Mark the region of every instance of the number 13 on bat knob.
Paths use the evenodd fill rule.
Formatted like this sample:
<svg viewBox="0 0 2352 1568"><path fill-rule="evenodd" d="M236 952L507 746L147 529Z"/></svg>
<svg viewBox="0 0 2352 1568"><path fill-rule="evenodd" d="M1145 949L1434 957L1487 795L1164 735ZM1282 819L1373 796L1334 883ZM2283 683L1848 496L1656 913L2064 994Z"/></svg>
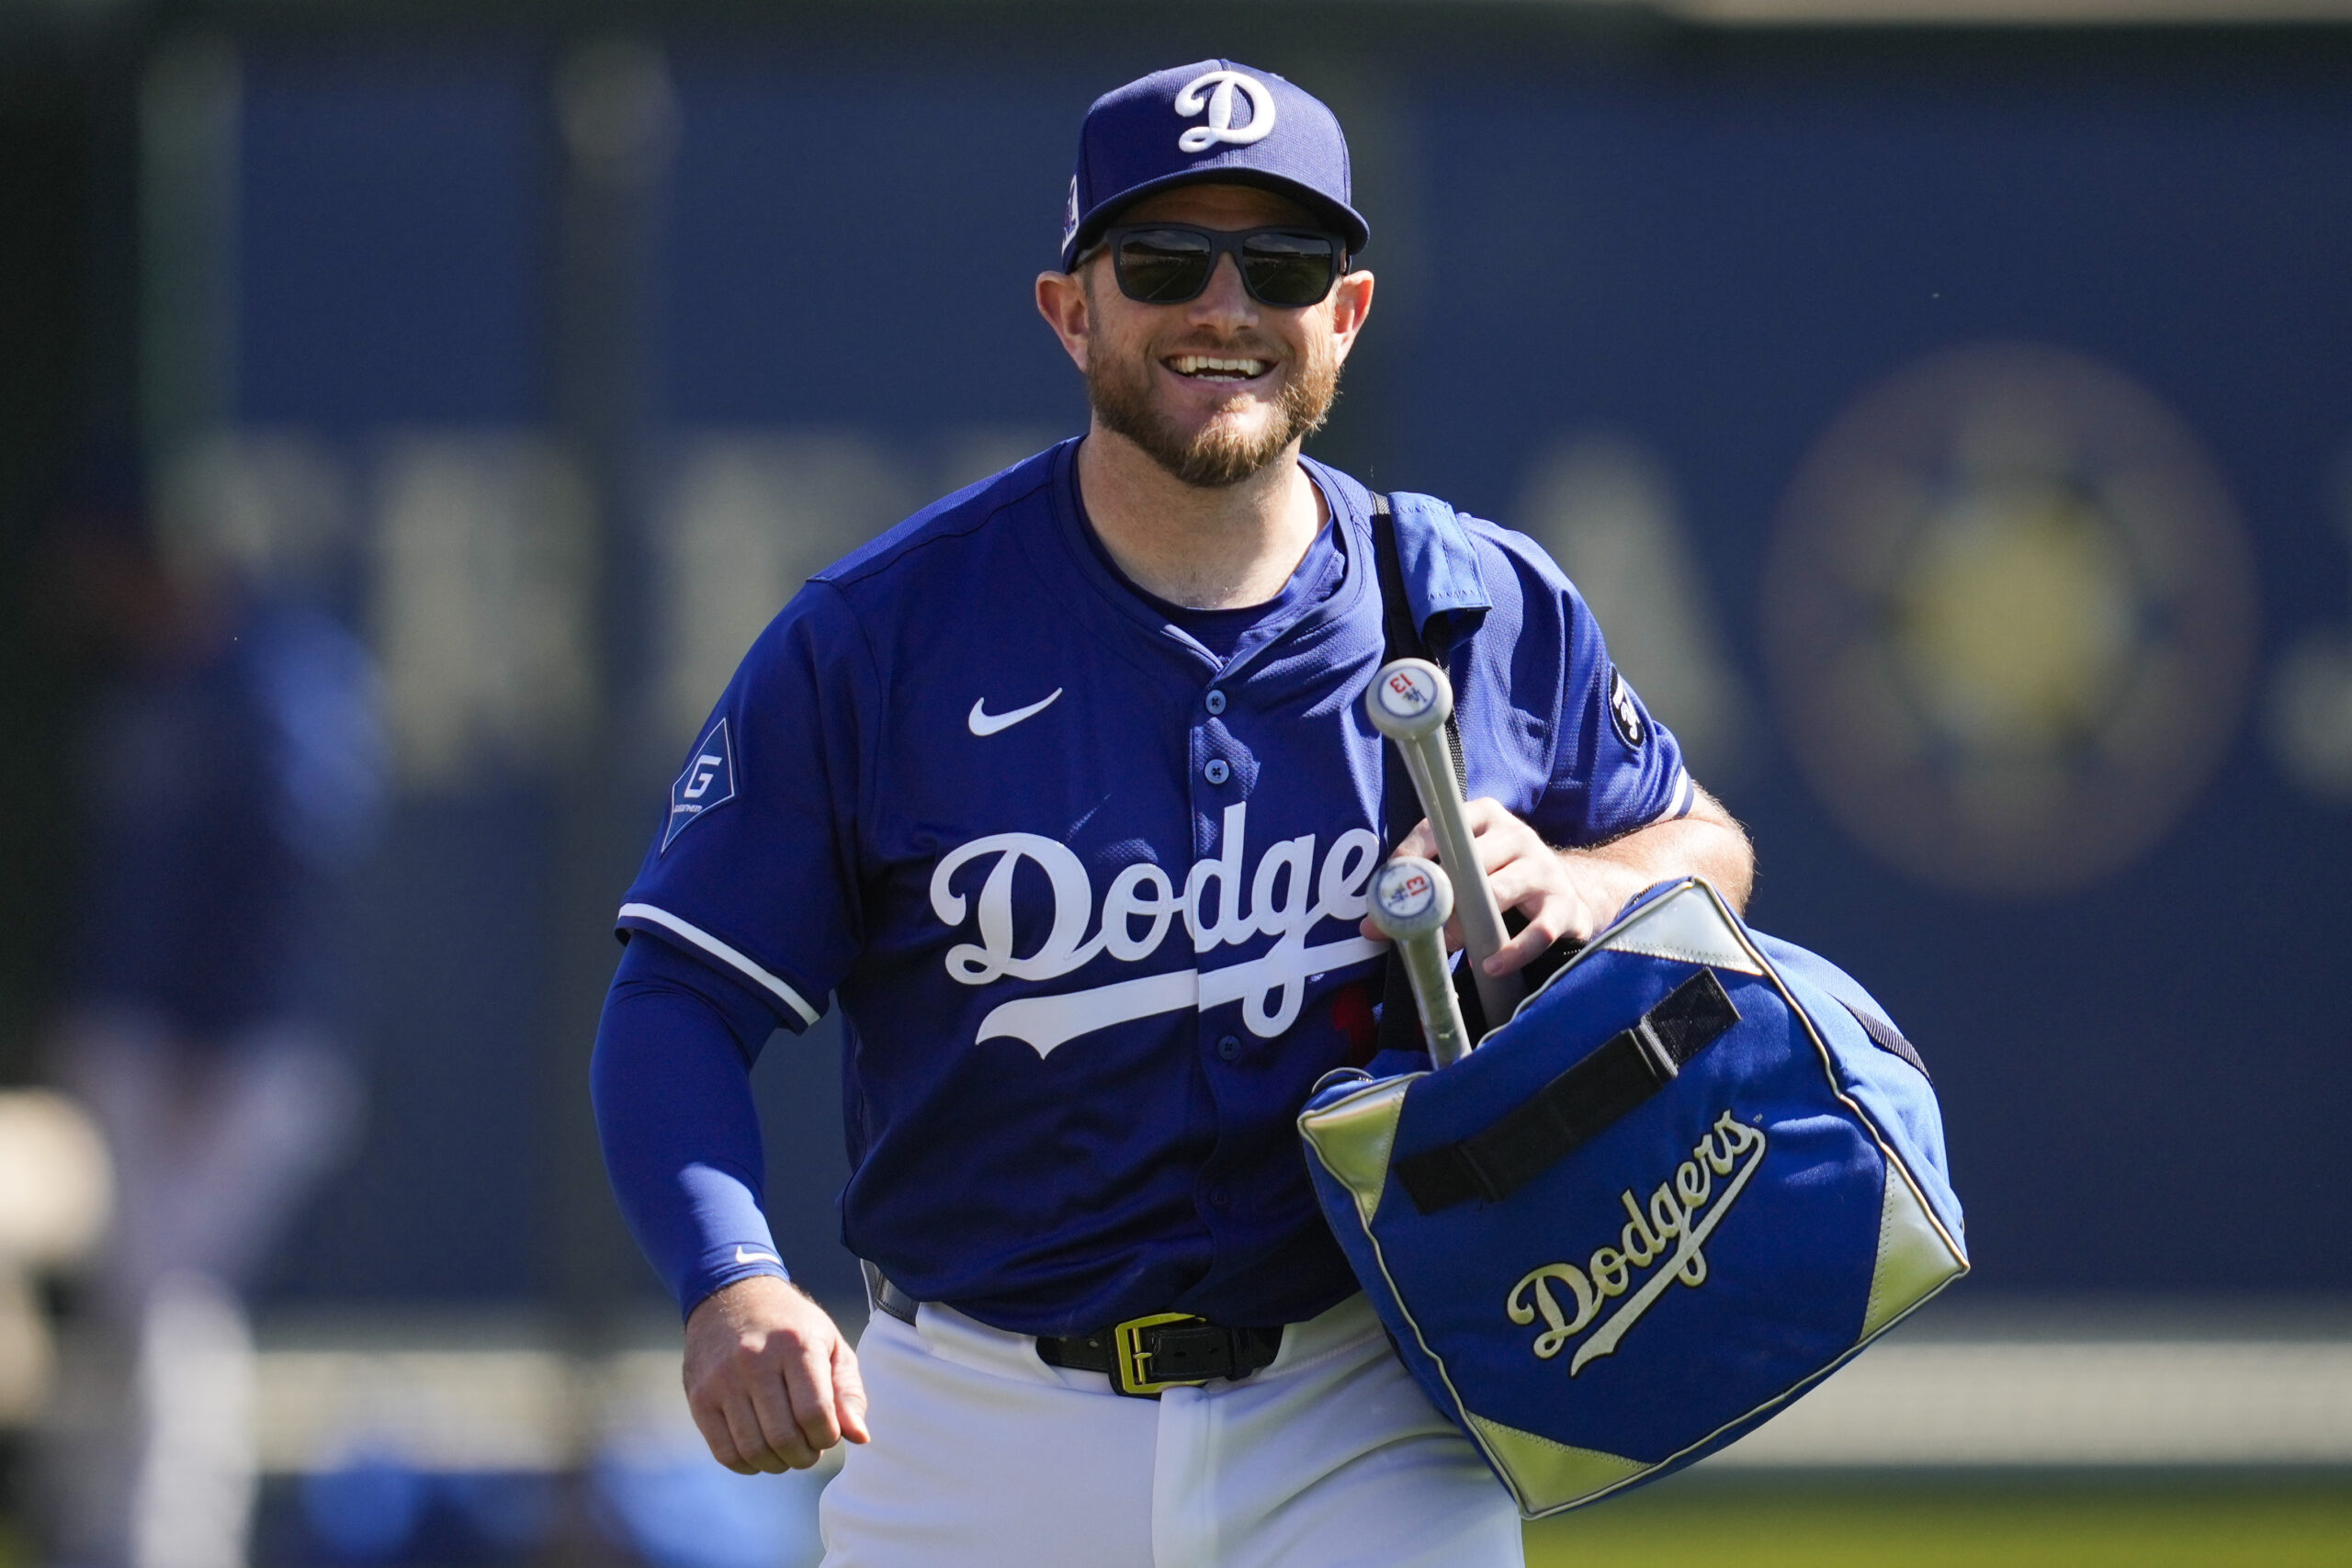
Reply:
<svg viewBox="0 0 2352 1568"><path fill-rule="evenodd" d="M1401 856L1388 862L1374 877L1369 911L1373 924L1394 942L1408 976L1422 1028L1435 1065L1442 1067L1466 1055L1471 1047L1454 992L1444 947L1443 928L1455 905L1452 884L1439 865L1417 857Z"/></svg>

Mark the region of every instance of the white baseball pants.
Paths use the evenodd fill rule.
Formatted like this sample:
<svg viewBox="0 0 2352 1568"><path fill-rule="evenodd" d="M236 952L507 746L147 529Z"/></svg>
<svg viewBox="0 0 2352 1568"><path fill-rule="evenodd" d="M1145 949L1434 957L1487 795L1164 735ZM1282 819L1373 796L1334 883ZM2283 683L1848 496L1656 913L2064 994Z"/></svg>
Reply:
<svg viewBox="0 0 2352 1568"><path fill-rule="evenodd" d="M1393 1353L1370 1307L1360 1295L1287 1332L1277 1360L1246 1380L1169 1390L1156 1403L1112 1393L1106 1376L1046 1366L1028 1338L987 1327L945 1306L922 1305L915 1327L876 1313L859 1345L874 1441L853 1447L820 1504L826 1568L1522 1568L1520 1522L1510 1500L1466 1441L1430 1404Z"/></svg>

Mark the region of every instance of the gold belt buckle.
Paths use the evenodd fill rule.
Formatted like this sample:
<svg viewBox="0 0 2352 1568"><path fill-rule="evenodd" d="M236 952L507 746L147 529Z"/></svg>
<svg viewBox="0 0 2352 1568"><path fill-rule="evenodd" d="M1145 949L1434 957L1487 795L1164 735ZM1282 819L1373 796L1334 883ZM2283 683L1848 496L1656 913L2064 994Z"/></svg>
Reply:
<svg viewBox="0 0 2352 1568"><path fill-rule="evenodd" d="M1174 1324L1206 1323L1206 1319L1186 1313L1160 1313L1122 1322L1112 1330L1116 1364L1113 1376L1120 1393L1137 1397L1152 1396L1170 1387L1200 1387L1214 1380L1206 1378L1153 1381L1148 1378L1148 1365L1154 1353L1143 1348L1139 1335L1145 1329Z"/></svg>

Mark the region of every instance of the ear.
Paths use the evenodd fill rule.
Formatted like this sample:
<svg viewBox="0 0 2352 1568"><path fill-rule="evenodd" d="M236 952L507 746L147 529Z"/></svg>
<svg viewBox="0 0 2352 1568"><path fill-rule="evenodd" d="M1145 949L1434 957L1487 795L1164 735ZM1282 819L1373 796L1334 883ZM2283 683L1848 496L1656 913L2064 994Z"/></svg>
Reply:
<svg viewBox="0 0 2352 1568"><path fill-rule="evenodd" d="M1340 357L1344 362L1369 313L1374 290L1374 277L1370 272L1359 270L1348 274L1338 280L1331 294L1332 330Z"/></svg>
<svg viewBox="0 0 2352 1568"><path fill-rule="evenodd" d="M1036 307L1082 375L1088 370L1092 325L1089 299L1083 282L1073 275L1051 270L1040 273L1035 281L1035 295Z"/></svg>

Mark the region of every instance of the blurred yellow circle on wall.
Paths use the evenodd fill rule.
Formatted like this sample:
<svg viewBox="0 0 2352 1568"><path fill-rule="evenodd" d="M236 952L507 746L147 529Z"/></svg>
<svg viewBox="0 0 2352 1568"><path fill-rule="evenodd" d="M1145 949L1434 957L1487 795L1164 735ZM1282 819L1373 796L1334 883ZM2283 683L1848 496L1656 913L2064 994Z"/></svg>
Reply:
<svg viewBox="0 0 2352 1568"><path fill-rule="evenodd" d="M1777 711L1800 768L1839 824L1883 860L1927 882L1999 896L2049 895L2081 887L2133 862L2168 831L2210 776L2243 716L2255 628L2253 574L2242 526L2210 459L2184 422L2120 370L2064 348L2013 343L1939 352L1867 389L1834 421L1806 459L1784 503L1763 577L1762 628Z"/></svg>

